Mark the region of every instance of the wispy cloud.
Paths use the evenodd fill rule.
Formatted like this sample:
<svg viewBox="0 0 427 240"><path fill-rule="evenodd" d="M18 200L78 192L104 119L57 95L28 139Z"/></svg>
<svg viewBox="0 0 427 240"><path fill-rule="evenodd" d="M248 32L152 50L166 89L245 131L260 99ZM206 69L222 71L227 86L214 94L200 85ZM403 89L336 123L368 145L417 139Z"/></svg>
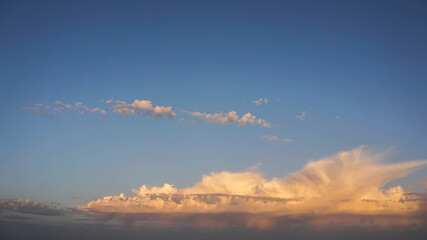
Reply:
<svg viewBox="0 0 427 240"><path fill-rule="evenodd" d="M5 210L15 212L31 214L39 215L52 216L65 215L65 210L61 208L59 203L54 202L46 203L42 203L35 201L31 201L28 199L24 200L20 199L0 199L0 212Z"/></svg>
<svg viewBox="0 0 427 240"><path fill-rule="evenodd" d="M237 122L240 126L244 126L247 124L260 125L264 127L271 127L271 124L264 119L260 119L250 113L247 113L244 115L239 119L239 116L238 116L236 111L231 111L227 113L223 113L222 111L218 113L211 113L193 112L182 110L183 113L196 117L204 119L206 122L211 123L217 123L222 125L225 124L231 124L235 122Z"/></svg>
<svg viewBox="0 0 427 240"><path fill-rule="evenodd" d="M204 119L206 122L210 123L227 124L231 124L236 121L238 120L237 112L235 111L231 111L227 113L223 113L222 111L218 113L212 113L214 114L209 113L195 112L191 112L183 110L182 112L189 115L200 118Z"/></svg>
<svg viewBox="0 0 427 240"><path fill-rule="evenodd" d="M427 160L388 164L382 162L383 154L372 153L361 147L310 163L300 171L283 178L266 179L258 173L251 170L239 172L230 172L226 171L203 176L201 181L189 188L179 189L167 183L160 187L148 187L144 184L132 194L127 196L123 194L101 198L90 202L86 205L78 207L78 210L90 215L107 215L116 214L121 217L143 216L147 214L152 217L175 219L185 216L193 217L204 216L212 220L218 217L222 219L231 214L235 216L249 216L254 228L261 228L269 226L275 226L277 221L300 216L306 223L320 225L334 217L345 216L353 220L363 215L377 216L382 219L388 216L407 216L415 214L420 210L419 199L418 195L408 194L399 186L382 189L385 184L391 180L405 176L415 169L427 164ZM249 224L247 217L242 217L239 221ZM253 219L260 219L259 223Z"/></svg>
<svg viewBox="0 0 427 240"><path fill-rule="evenodd" d="M25 110L26 111L33 115L47 118L51 118L53 117L53 113L49 112L50 106L46 106L42 104L34 104L34 105L30 107L26 107Z"/></svg>
<svg viewBox="0 0 427 240"><path fill-rule="evenodd" d="M258 100L254 100L252 103L258 106L264 104L264 105L268 104L268 99L266 98L259 98Z"/></svg>
<svg viewBox="0 0 427 240"><path fill-rule="evenodd" d="M261 135L261 139L262 138L272 141L283 142L293 142L293 140L288 138L284 138L282 139L274 135Z"/></svg>
<svg viewBox="0 0 427 240"><path fill-rule="evenodd" d="M301 115L296 116L296 118L301 120L305 120L306 114L308 112L304 111L301 113Z"/></svg>

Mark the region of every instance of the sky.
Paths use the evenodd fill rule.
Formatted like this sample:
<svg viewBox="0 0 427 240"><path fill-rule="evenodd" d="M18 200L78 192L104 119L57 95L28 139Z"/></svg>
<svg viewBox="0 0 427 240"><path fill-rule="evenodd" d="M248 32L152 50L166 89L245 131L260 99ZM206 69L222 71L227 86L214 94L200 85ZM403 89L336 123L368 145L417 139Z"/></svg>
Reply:
<svg viewBox="0 0 427 240"><path fill-rule="evenodd" d="M423 1L69 1L0 1L0 211L0 232L14 239L23 239L45 228L63 238L73 238L57 228L83 228L88 239L105 235L100 229L126 232L131 239L142 227L151 237L160 221L162 238L173 235L173 231L196 238L208 228L210 238L257 237L301 236L320 230L324 236L336 238L361 228L369 228L369 236L373 238L379 233L390 234L390 226L403 228L399 234L417 237L427 229L426 199L427 119L427 4ZM298 228L283 228L296 223L309 227L309 233ZM28 235L17 235L15 230L23 227ZM342 223L337 231L336 222Z"/></svg>

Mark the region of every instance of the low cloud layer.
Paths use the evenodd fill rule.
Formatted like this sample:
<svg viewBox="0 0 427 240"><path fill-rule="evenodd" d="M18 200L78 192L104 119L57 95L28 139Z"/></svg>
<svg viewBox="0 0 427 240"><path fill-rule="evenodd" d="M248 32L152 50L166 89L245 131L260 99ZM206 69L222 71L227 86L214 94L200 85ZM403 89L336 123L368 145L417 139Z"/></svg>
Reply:
<svg viewBox="0 0 427 240"><path fill-rule="evenodd" d="M59 203L52 202L48 203L42 203L35 201L31 201L28 199L24 200L20 199L0 199L0 212L5 211L9 211L21 213L38 215L51 216L65 215L65 210L60 207Z"/></svg>
<svg viewBox="0 0 427 240"><path fill-rule="evenodd" d="M284 142L293 142L293 140L288 138L280 138L274 135L261 135L261 138L266 139L271 141Z"/></svg>
<svg viewBox="0 0 427 240"><path fill-rule="evenodd" d="M384 154L375 154L361 147L346 152L342 152L334 156L309 163L300 171L283 178L266 179L258 173L253 171L213 173L203 176L201 181L188 188L179 189L170 184L165 184L160 187L148 187L144 184L140 189L133 190L134 194L128 195L123 194L101 198L90 202L84 206L79 206L78 210L89 215L106 216L118 216L123 219L136 219L148 217L162 219L167 222L176 219L194 219L202 218L209 222L213 221L218 224L215 219L231 219L226 216L234 216L233 221L254 228L267 228L275 226L285 219L296 218L308 224L320 225L324 222L333 221L344 216L348 222L361 220L365 216L374 216L379 221L394 215L397 222L403 221L411 216L416 216L421 210L421 195L406 193L400 185L385 189L381 188L391 180L405 176L417 168L427 164L427 160L390 164L383 163ZM417 224L426 224L420 220ZM195 222L204 222L199 219Z"/></svg>

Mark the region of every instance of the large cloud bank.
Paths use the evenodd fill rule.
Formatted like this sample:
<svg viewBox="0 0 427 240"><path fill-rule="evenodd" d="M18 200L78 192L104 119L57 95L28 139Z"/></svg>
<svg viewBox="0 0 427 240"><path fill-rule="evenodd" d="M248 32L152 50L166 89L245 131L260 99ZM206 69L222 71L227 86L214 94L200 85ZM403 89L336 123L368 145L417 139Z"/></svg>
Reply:
<svg viewBox="0 0 427 240"><path fill-rule="evenodd" d="M283 178L266 179L256 171L229 172L226 171L203 176L201 181L188 188L178 189L167 183L160 187L148 187L144 184L140 189L133 190L134 194L126 195L109 196L92 201L84 206L79 206L78 210L91 215L115 215L124 218L139 216L150 216L150 218L172 219L181 218L197 220L192 222L200 222L200 218L218 223L215 219L227 219L230 214L236 217L241 216L235 223L245 222L245 226L261 227L272 226L292 216L329 216L328 220L334 216L374 216L383 218L390 215L407 216L417 214L421 209L419 194L410 194L404 191L401 185L385 189L381 188L391 180L405 176L417 168L427 164L427 160L388 164L383 161L384 154L375 154L361 147L349 151L339 153L334 156L309 163L300 171Z"/></svg>

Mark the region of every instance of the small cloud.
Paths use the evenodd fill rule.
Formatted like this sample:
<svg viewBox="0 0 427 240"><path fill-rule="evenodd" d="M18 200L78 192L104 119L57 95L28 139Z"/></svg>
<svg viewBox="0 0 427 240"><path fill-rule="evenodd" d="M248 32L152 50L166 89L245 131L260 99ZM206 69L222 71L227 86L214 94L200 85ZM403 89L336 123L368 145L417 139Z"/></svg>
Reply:
<svg viewBox="0 0 427 240"><path fill-rule="evenodd" d="M182 110L183 113L196 117L204 119L206 122L211 123L226 124L228 125L233 123L237 121L240 126L245 126L247 123L255 125L260 125L264 127L271 127L271 124L264 119L257 119L256 116L255 116L250 113L245 114L244 116L239 119L239 118L236 111L231 111L227 113L223 113L221 110L219 113L215 113L211 114L212 113L192 112Z"/></svg>
<svg viewBox="0 0 427 240"><path fill-rule="evenodd" d="M267 120L263 119L257 119L256 116L255 116L248 112L243 117L238 120L238 122L240 126L245 126L247 122L248 123L256 125L262 125L262 126L267 128L271 127L271 124L265 121Z"/></svg>
<svg viewBox="0 0 427 240"><path fill-rule="evenodd" d="M340 116L335 116L336 119L340 119L342 117Z"/></svg>
<svg viewBox="0 0 427 240"><path fill-rule="evenodd" d="M154 115L155 119L159 119L164 115L165 115L171 120L175 120L176 114L173 110L172 112L172 107L170 106L167 107L163 106L157 106L153 107L152 102L148 100L134 100L134 102L130 105L136 110L141 110L146 111L145 113L149 115L155 114Z"/></svg>
<svg viewBox="0 0 427 240"><path fill-rule="evenodd" d="M92 113L96 113L97 112L103 115L107 114L106 113L106 111L97 107L95 109L94 107L91 111Z"/></svg>
<svg viewBox="0 0 427 240"><path fill-rule="evenodd" d="M268 99L266 98L259 98L258 100L254 100L253 103L254 104L258 106L264 104L264 105L268 104Z"/></svg>
<svg viewBox="0 0 427 240"><path fill-rule="evenodd" d="M271 141L284 142L293 142L293 140L288 138L286 138L280 139L279 137L272 135L263 135L260 137Z"/></svg>
<svg viewBox="0 0 427 240"><path fill-rule="evenodd" d="M237 112L235 111L231 111L227 113L223 113L222 111L218 113L212 113L214 114L207 113L195 112L191 112L183 110L182 112L189 115L200 118L204 119L206 122L211 123L217 123L222 125L225 124L231 124L236 121L238 120Z"/></svg>
<svg viewBox="0 0 427 240"><path fill-rule="evenodd" d="M308 112L304 111L300 114L302 115L296 116L296 118L301 120L305 120L306 114Z"/></svg>
<svg viewBox="0 0 427 240"><path fill-rule="evenodd" d="M132 110L131 104L128 104L127 102L119 100L117 100L115 101L116 105L113 106L113 112L118 113L124 115L131 115L135 114L135 110L133 108Z"/></svg>
<svg viewBox="0 0 427 240"><path fill-rule="evenodd" d="M51 107L49 106L45 106L42 104L34 104L34 106L32 107L26 107L25 110L26 111L33 115L48 118L53 118L53 115L47 110Z"/></svg>

